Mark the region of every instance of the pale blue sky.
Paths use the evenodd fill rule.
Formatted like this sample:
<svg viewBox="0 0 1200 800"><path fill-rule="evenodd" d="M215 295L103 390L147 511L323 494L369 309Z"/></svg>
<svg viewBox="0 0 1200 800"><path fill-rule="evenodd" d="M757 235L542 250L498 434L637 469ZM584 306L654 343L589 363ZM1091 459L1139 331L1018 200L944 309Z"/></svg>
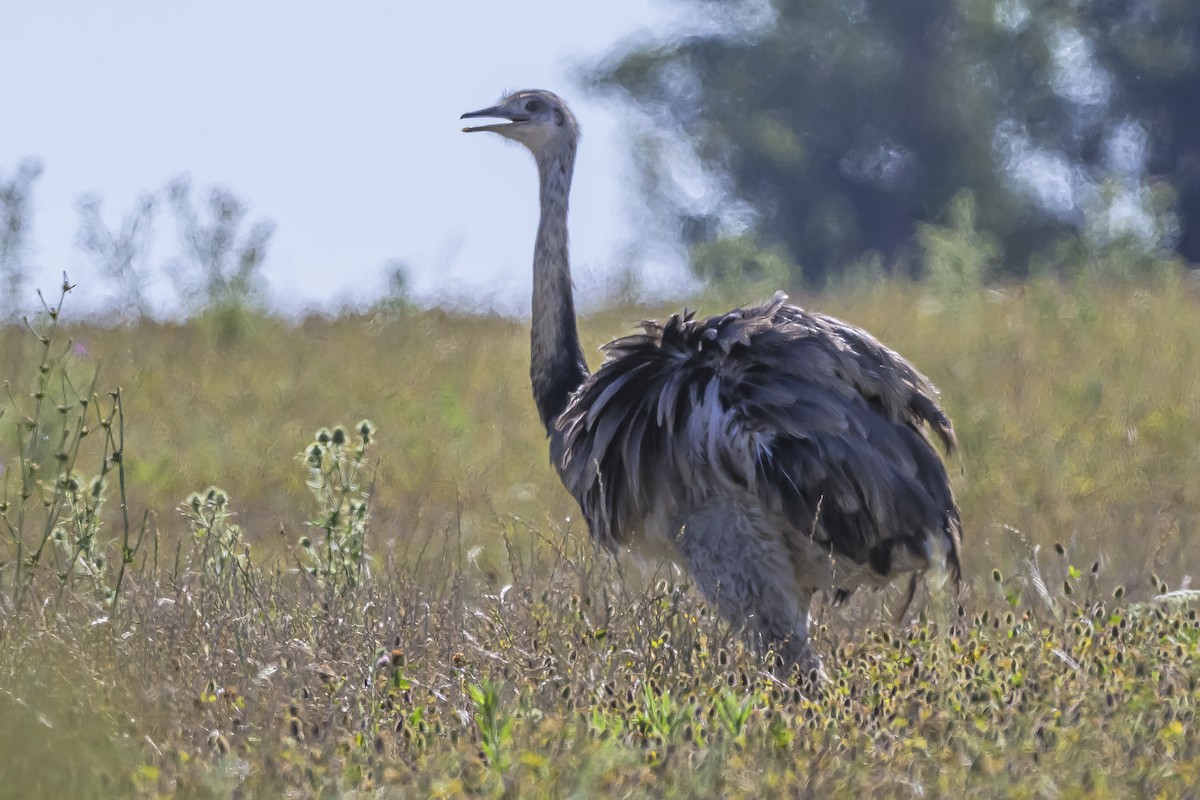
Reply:
<svg viewBox="0 0 1200 800"><path fill-rule="evenodd" d="M504 311L521 311L528 303L530 253L537 215L534 166L527 156L498 139L460 134L459 114L493 103L504 88L548 88L567 96L585 128L572 206L573 259L580 293L587 293L630 264L627 246L641 234L637 211L623 199L632 177L616 110L586 97L570 82L570 73L630 35L665 36L677 22L678 8L651 0L609 0L603 3L489 2L266 3L243 0L104 2L41 0L0 5L0 171L10 176L23 156L37 156L46 169L36 186L32 287L55 288L63 268L79 283L79 304L99 304L106 290L74 243L78 223L74 198L86 191L100 195L109 224L116 223L140 195L187 171L198 188L227 185L278 226L264 271L279 305L327 304L380 291L389 259L409 262L416 291L493 300ZM159 237L172 250L169 213L160 213ZM172 297L161 285L155 296Z"/></svg>

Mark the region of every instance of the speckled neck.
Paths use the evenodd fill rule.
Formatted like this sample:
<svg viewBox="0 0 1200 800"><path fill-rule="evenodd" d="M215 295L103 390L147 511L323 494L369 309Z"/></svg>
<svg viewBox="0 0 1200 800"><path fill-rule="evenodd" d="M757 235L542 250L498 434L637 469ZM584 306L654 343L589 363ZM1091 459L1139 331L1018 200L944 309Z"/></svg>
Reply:
<svg viewBox="0 0 1200 800"><path fill-rule="evenodd" d="M535 245L532 308L531 351L531 378L535 400L543 423L551 433L555 418L565 409L571 395L587 377L588 371L579 340L575 316L568 250L568 201L577 144L572 137L564 137L561 144L537 155L541 212Z"/></svg>

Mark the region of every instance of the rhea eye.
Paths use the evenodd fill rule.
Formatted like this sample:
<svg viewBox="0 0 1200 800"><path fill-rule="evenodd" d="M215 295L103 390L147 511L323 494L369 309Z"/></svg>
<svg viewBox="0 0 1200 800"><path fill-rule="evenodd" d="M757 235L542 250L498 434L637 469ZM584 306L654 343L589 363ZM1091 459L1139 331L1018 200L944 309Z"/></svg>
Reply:
<svg viewBox="0 0 1200 800"><path fill-rule="evenodd" d="M545 104L543 101L536 99L530 99L525 105L525 110L530 113L537 113L545 109Z"/></svg>

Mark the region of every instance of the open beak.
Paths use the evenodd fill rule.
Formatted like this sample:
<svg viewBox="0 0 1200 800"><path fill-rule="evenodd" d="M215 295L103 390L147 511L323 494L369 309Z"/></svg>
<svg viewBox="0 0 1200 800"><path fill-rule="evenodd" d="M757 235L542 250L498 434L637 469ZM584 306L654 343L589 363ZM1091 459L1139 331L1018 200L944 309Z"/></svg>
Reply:
<svg viewBox="0 0 1200 800"><path fill-rule="evenodd" d="M467 127L462 128L463 132L476 132L485 131L500 132L516 123L520 123L529 121L529 116L521 113L515 113L497 106L487 108L463 114L459 119L476 118L498 118L507 120L510 122Z"/></svg>

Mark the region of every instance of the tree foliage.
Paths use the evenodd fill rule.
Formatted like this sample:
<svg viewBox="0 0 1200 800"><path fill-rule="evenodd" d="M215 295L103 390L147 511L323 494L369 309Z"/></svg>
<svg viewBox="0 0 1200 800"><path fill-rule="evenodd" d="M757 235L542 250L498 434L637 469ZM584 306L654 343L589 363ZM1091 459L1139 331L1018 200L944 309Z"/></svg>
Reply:
<svg viewBox="0 0 1200 800"><path fill-rule="evenodd" d="M20 162L13 175L7 178L0 174L0 323L6 322L15 317L21 306L21 291L25 282L27 271L26 259L30 248L31 205L32 187L42 172L42 164L34 159L25 159Z"/></svg>
<svg viewBox="0 0 1200 800"><path fill-rule="evenodd" d="M273 222L261 220L242 232L249 208L234 192L222 187L211 188L207 200L207 218L193 205L191 180L182 175L167 186L168 201L174 213L183 256L172 265L173 277L187 299L196 307L212 310L239 309L260 302L263 290L261 270L275 227Z"/></svg>
<svg viewBox="0 0 1200 800"><path fill-rule="evenodd" d="M995 244L999 269L1016 274L1063 258L1063 243L1087 237L1097 246L1117 243L1160 254L1175 250L1188 261L1200 262L1200 70L1200 5L1188 0L961 0L761 0L737 3L688 0L700 32L673 41L637 42L593 70L592 87L625 98L645 123L638 143L645 188L690 245L751 231L766 242L782 244L805 277L819 282L871 253L892 270L918 271L922 252L917 235L922 224L955 225L964 197L974 197L973 224ZM691 160L708 174L703 192L692 179L679 180Z"/></svg>
<svg viewBox="0 0 1200 800"><path fill-rule="evenodd" d="M89 255L103 275L116 285L120 304L125 312L133 316L146 316L149 312L150 306L145 289L151 269L148 263L151 253L158 200L153 194L145 193L138 198L133 209L126 213L118 228L111 228L105 223L102 213L103 202L97 194L85 193L77 199L76 206L80 219L80 225L76 240L77 247Z"/></svg>

